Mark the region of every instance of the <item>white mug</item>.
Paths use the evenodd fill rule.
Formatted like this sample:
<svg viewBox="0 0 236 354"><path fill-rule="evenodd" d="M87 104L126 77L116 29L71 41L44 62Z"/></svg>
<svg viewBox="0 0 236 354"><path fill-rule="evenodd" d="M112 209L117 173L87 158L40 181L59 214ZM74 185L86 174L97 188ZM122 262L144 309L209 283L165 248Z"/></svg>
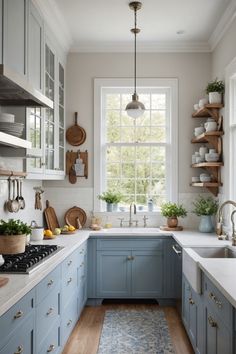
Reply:
<svg viewBox="0 0 236 354"><path fill-rule="evenodd" d="M207 132L211 131L215 131L217 128L217 124L214 120L214 122L206 122L204 125L205 128Z"/></svg>

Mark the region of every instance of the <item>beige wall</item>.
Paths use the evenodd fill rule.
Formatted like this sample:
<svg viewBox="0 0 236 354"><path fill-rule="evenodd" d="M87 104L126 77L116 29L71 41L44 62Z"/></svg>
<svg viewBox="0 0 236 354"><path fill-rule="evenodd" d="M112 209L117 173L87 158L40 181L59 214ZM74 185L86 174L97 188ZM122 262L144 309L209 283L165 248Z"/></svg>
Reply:
<svg viewBox="0 0 236 354"><path fill-rule="evenodd" d="M138 75L141 77L174 77L179 79L179 189L179 193L189 193L200 192L188 186L194 172L189 166L191 162L191 154L195 147L191 146L190 142L193 132L193 127L198 125L199 121L191 119L191 115L193 106L204 94L204 89L211 75L211 55L207 53L170 53L166 54L147 53L138 55ZM80 179L78 183L73 186L68 183L68 180L60 182L46 182L44 186L53 187L57 186L64 187L93 187L93 93L93 78L107 78L132 77L133 69L133 55L128 53L116 54L111 53L87 54L72 53L68 55L67 68L67 93L66 102L67 106L66 123L67 127L73 124L73 112L78 110L79 116L79 123L86 129L87 137L85 144L81 146L81 149L88 149L89 153L89 176L88 180Z"/></svg>

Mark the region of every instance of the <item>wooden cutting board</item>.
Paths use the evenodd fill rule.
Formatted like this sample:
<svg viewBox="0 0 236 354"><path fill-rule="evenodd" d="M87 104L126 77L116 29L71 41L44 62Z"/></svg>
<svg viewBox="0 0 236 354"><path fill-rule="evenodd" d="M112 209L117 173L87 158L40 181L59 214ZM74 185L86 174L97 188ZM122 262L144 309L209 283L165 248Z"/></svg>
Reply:
<svg viewBox="0 0 236 354"><path fill-rule="evenodd" d="M59 224L54 208L50 206L49 202L50 201L46 200L46 207L44 211L45 220L47 225L47 228L54 232L55 228L59 228L60 227Z"/></svg>
<svg viewBox="0 0 236 354"><path fill-rule="evenodd" d="M9 278L1 277L0 278L0 288L7 284L9 280Z"/></svg>
<svg viewBox="0 0 236 354"><path fill-rule="evenodd" d="M79 228L79 224L81 224L81 226L84 226L86 222L87 218L86 214L84 210L76 206L75 206L71 208L65 213L65 220L66 224L74 226L77 230Z"/></svg>
<svg viewBox="0 0 236 354"><path fill-rule="evenodd" d="M167 231L182 231L183 229L183 227L182 226L178 226L173 228L171 228L167 226L160 226L160 230Z"/></svg>
<svg viewBox="0 0 236 354"><path fill-rule="evenodd" d="M83 144L86 139L86 133L84 129L78 125L77 121L78 119L78 114L79 113L75 112L75 122L73 126L67 129L66 134L66 138L69 143L70 144L74 146L78 146L82 144Z"/></svg>

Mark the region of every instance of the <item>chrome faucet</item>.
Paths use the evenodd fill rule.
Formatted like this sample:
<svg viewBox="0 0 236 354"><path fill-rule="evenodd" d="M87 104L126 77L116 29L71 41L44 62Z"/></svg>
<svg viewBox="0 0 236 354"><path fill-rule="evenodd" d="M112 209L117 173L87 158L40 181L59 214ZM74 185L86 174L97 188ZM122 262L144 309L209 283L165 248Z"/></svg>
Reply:
<svg viewBox="0 0 236 354"><path fill-rule="evenodd" d="M129 214L129 227L132 227L133 223L132 216L132 204L134 208L134 215L136 215L136 204L132 202L130 205Z"/></svg>
<svg viewBox="0 0 236 354"><path fill-rule="evenodd" d="M232 230L232 246L236 246L236 233L234 220L234 216L236 212L236 210L234 210L231 214Z"/></svg>
<svg viewBox="0 0 236 354"><path fill-rule="evenodd" d="M222 236L223 234L223 213L222 213L224 206L229 205L233 205L236 209L236 202L235 202L231 200L226 200L219 208L217 214L217 219L216 232L218 236ZM233 216L231 214L231 222Z"/></svg>

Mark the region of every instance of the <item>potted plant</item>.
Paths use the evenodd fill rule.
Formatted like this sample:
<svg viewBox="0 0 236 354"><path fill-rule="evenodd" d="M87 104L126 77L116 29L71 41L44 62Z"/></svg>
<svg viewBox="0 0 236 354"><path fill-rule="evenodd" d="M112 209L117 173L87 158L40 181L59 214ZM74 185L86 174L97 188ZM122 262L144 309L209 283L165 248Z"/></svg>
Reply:
<svg viewBox="0 0 236 354"><path fill-rule="evenodd" d="M187 214L187 212L185 208L181 204L179 205L175 203L169 202L168 202L161 205L161 214L165 217L167 218L167 226L170 228L176 228L178 225L178 217L185 217Z"/></svg>
<svg viewBox="0 0 236 354"><path fill-rule="evenodd" d="M25 252L26 238L26 237L29 233L30 235L31 229L28 225L24 223L19 220L10 219L7 221L1 220L0 223L0 254L14 254L21 253Z"/></svg>
<svg viewBox="0 0 236 354"><path fill-rule="evenodd" d="M205 233L209 233L213 231L214 229L212 221L212 216L216 214L217 213L218 205L218 201L213 199L212 197L208 197L204 198L203 196L199 196L197 200L193 202L194 208L193 213L201 217L200 223L199 226L199 231Z"/></svg>
<svg viewBox="0 0 236 354"><path fill-rule="evenodd" d="M210 104L217 103L221 103L222 101L222 95L224 92L225 86L223 82L224 81L217 81L217 77L215 80L209 83L208 84L206 88L206 92L209 96L209 102Z"/></svg>
<svg viewBox="0 0 236 354"><path fill-rule="evenodd" d="M98 199L106 202L107 208L107 212L117 211L117 205L122 199L122 195L118 192L113 192L109 190L105 192L103 192L100 196L99 194Z"/></svg>

